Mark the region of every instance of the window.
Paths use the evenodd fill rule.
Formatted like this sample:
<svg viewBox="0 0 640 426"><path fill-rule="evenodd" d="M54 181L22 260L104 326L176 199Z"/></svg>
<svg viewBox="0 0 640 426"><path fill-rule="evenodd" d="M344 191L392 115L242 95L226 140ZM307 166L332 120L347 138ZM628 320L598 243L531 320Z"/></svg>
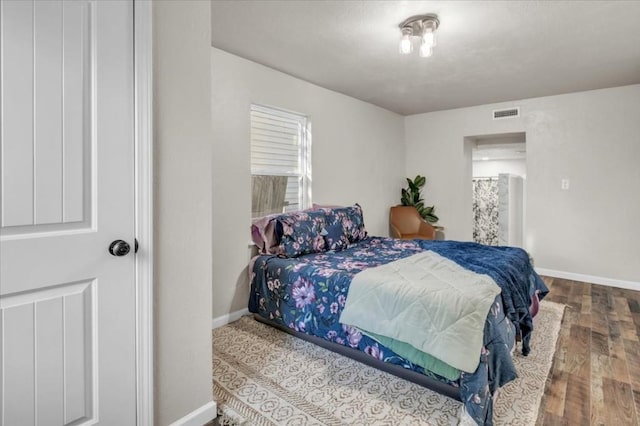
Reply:
<svg viewBox="0 0 640 426"><path fill-rule="evenodd" d="M306 116L270 107L252 105L250 114L251 124L251 163L252 185L252 219L270 214L304 209L310 206L310 178L311 174L310 151L310 125Z"/></svg>

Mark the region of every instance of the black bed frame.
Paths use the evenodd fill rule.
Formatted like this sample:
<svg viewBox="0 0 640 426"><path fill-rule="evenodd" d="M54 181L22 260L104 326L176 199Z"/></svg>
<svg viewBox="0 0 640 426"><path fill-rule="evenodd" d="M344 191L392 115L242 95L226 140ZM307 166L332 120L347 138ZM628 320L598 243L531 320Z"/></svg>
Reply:
<svg viewBox="0 0 640 426"><path fill-rule="evenodd" d="M400 366L384 362L358 350L335 343L327 341L321 338L296 331L264 318L258 314L252 314L256 320L260 322L273 327L293 336L312 343L333 352L347 357L398 377L414 383L456 400L461 401L459 388L440 382L435 379Z"/></svg>

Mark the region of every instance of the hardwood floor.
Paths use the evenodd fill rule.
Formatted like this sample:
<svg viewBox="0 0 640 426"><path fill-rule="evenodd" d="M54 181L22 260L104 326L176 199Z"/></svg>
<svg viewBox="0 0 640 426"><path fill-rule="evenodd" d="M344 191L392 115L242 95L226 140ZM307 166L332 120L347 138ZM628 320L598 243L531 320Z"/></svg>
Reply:
<svg viewBox="0 0 640 426"><path fill-rule="evenodd" d="M640 425L640 297L640 292L554 278L544 278L551 291L546 300L567 304L550 375L547 383L538 418L537 425Z"/></svg>

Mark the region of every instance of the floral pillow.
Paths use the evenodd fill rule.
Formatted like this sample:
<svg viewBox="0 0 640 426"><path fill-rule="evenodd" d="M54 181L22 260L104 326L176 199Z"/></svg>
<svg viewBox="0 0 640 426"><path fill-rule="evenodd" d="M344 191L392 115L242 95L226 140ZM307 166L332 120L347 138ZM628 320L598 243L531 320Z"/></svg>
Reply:
<svg viewBox="0 0 640 426"><path fill-rule="evenodd" d="M358 203L353 206L332 209L327 215L327 221L329 225L342 224L343 232L349 243L354 243L366 238L367 234L364 223L361 206Z"/></svg>
<svg viewBox="0 0 640 426"><path fill-rule="evenodd" d="M346 249L349 244L348 236L345 234L343 226L341 222L331 223L331 225L328 221L323 234L325 242L325 246L326 250L334 251L338 251ZM331 218L334 216L329 216L327 217Z"/></svg>
<svg viewBox="0 0 640 426"><path fill-rule="evenodd" d="M278 253L290 257L295 257L306 254L325 251L325 240L322 233L326 226L325 213L321 211L308 211L306 212L298 212L280 216L275 219L276 223L276 235L280 237L280 243L278 249Z"/></svg>
<svg viewBox="0 0 640 426"><path fill-rule="evenodd" d="M276 235L276 219L292 214L292 213L283 214L281 213L277 213L254 219L251 228L251 234L252 240L258 249L259 254L279 254L279 247L281 235ZM319 209L315 204L313 208L300 211L302 213Z"/></svg>

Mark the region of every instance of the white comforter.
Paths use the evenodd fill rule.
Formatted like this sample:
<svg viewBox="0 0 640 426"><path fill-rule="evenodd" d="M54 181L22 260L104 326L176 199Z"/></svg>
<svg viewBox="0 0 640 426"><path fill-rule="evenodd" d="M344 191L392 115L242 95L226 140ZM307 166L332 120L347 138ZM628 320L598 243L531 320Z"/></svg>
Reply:
<svg viewBox="0 0 640 426"><path fill-rule="evenodd" d="M345 307L340 318L340 323L352 325L366 332L371 332L406 343L441 360L454 367L467 372L474 372L479 362L479 356L483 342L483 331L486 317L493 302L500 290L491 277L466 270L454 262L430 251L426 251L378 267L367 269L355 275L351 283Z"/></svg>

